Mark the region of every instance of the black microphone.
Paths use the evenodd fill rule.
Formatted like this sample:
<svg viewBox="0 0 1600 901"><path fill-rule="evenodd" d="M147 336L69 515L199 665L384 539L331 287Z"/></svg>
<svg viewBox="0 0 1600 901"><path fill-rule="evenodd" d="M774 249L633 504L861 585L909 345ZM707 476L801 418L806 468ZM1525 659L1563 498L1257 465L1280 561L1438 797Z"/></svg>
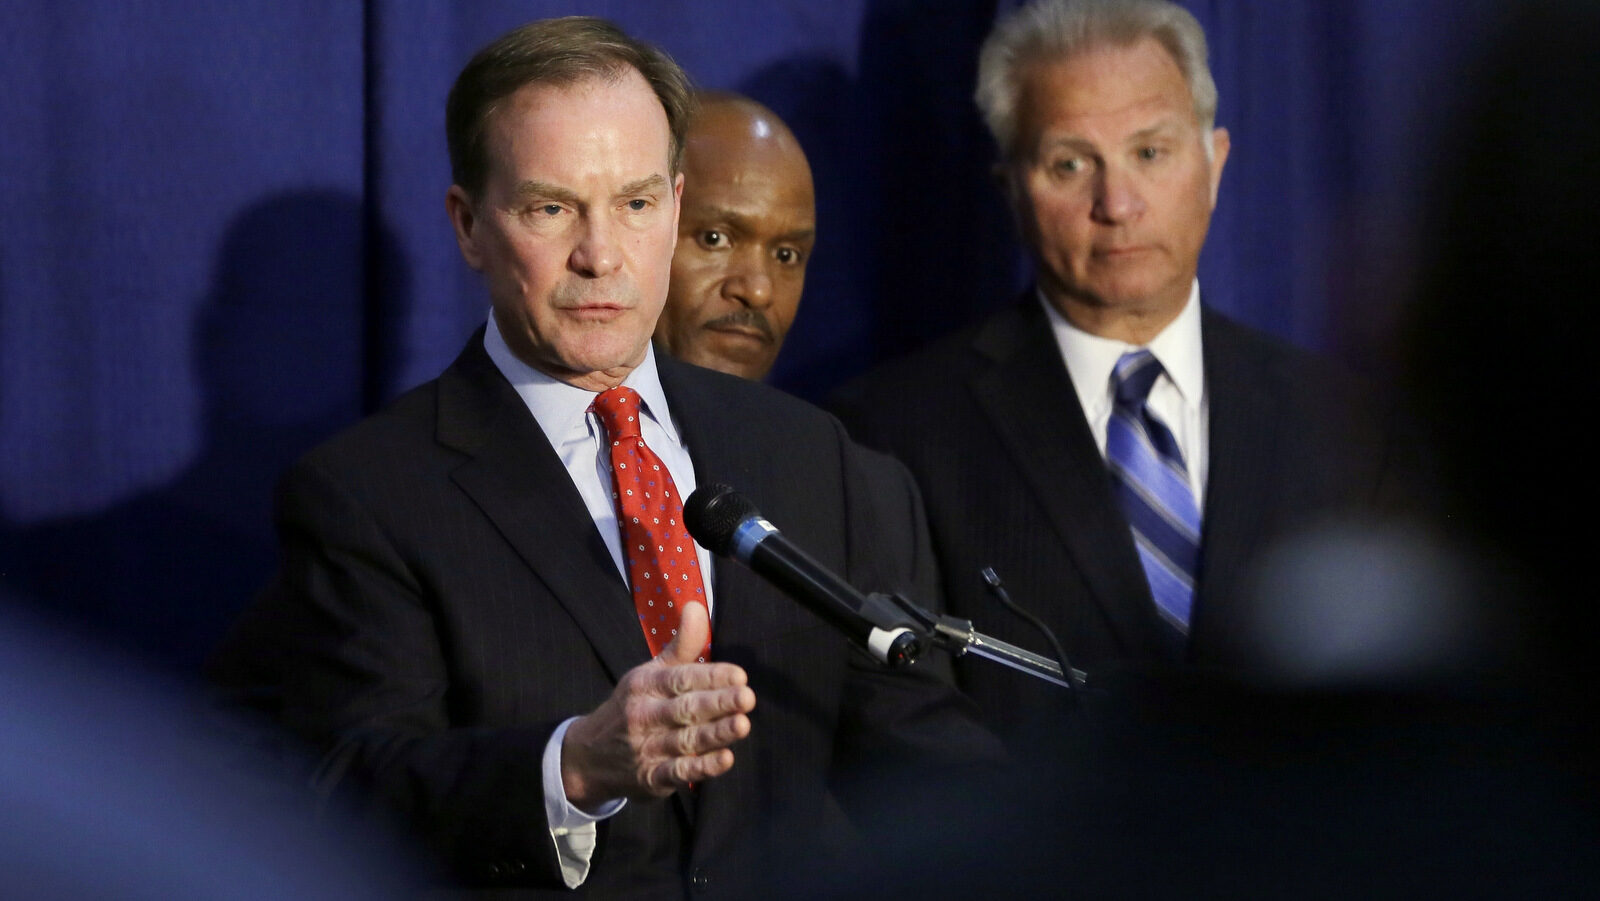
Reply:
<svg viewBox="0 0 1600 901"><path fill-rule="evenodd" d="M747 499L725 484L700 485L684 503L684 521L690 535L713 553L739 561L845 633L856 644L876 660L897 667L913 663L922 650L922 639L907 626L899 612L860 593L782 535Z"/></svg>

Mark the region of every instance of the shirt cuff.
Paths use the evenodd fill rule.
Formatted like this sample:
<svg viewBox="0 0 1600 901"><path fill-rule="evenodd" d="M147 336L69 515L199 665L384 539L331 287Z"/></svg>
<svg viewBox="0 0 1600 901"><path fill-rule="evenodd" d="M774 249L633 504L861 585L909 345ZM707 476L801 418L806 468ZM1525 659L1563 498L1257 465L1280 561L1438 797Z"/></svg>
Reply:
<svg viewBox="0 0 1600 901"><path fill-rule="evenodd" d="M569 888L577 888L586 880L597 837L597 823L616 814L625 806L626 799L609 800L591 815L573 806L566 798L561 771L561 748L567 729L579 717L571 717L558 726L547 743L542 760L543 787L547 820L565 885Z"/></svg>

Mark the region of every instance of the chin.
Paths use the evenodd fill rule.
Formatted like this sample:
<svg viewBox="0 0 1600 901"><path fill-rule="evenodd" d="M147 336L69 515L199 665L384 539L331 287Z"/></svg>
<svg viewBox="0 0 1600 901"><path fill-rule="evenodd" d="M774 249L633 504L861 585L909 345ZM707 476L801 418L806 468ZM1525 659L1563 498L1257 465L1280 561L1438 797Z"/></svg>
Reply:
<svg viewBox="0 0 1600 901"><path fill-rule="evenodd" d="M577 372L603 372L640 365L645 355L643 344L635 345L625 341L591 341L569 348L569 353L563 354L565 367Z"/></svg>
<svg viewBox="0 0 1600 901"><path fill-rule="evenodd" d="M758 364L738 362L721 356L704 353L691 353L683 357L684 360L698 366L754 381L759 381L765 372Z"/></svg>
<svg viewBox="0 0 1600 901"><path fill-rule="evenodd" d="M697 361L697 365L714 370L743 378L749 377L745 367L740 364L718 357L702 357Z"/></svg>

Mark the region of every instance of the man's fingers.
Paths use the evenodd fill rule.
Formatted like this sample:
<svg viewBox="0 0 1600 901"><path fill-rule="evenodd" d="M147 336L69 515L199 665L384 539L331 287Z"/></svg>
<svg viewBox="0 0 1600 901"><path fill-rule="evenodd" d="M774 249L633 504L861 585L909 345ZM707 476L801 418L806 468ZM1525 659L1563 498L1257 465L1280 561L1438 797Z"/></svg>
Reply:
<svg viewBox="0 0 1600 901"><path fill-rule="evenodd" d="M634 678L639 680L638 689L662 697L673 697L698 691L707 691L748 684L748 676L742 668L734 664L724 663L663 665L664 661L658 661L639 667Z"/></svg>
<svg viewBox="0 0 1600 901"><path fill-rule="evenodd" d="M704 604L696 602L682 603L681 618L676 635L663 649L658 659L670 666L695 663L710 637L710 624L709 615Z"/></svg>
<svg viewBox="0 0 1600 901"><path fill-rule="evenodd" d="M749 718L741 712L711 721L658 731L644 739L640 747L640 758L646 760L703 755L730 746L749 735L752 727Z"/></svg>
<svg viewBox="0 0 1600 901"><path fill-rule="evenodd" d="M732 664L669 664L659 659L630 670L607 701L568 728L562 750L562 779L569 798L587 809L604 800L620 796L661 795L687 784L718 776L733 765L729 746L748 735L752 727L748 715L755 708L755 695L742 668ZM703 610L698 617L704 626Z"/></svg>
<svg viewBox="0 0 1600 901"><path fill-rule="evenodd" d="M747 685L710 690L693 691L665 698L653 698L641 701L630 709L630 718L635 727L646 729L664 727L672 728L706 723L735 713L749 713L755 706L755 694Z"/></svg>
<svg viewBox="0 0 1600 901"><path fill-rule="evenodd" d="M734 762L734 753L726 748L695 756L681 756L662 761L650 769L644 776L644 781L654 794L665 795L673 791L720 776L730 770Z"/></svg>
<svg viewBox="0 0 1600 901"><path fill-rule="evenodd" d="M734 753L727 749L721 749L691 758L678 758L684 764L681 769L690 783L704 781L724 774L732 768L734 761Z"/></svg>
<svg viewBox="0 0 1600 901"><path fill-rule="evenodd" d="M756 701L754 691L747 686L740 685L709 691L696 692L676 698L674 702L684 705L687 718L681 721L686 724L692 722L706 722L735 713L749 713L754 709Z"/></svg>

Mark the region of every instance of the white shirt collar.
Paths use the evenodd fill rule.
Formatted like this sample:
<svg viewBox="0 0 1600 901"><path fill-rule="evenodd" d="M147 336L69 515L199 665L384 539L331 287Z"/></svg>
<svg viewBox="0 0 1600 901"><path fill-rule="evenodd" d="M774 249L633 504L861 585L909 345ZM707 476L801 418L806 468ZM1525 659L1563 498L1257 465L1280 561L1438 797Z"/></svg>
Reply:
<svg viewBox="0 0 1600 901"><path fill-rule="evenodd" d="M516 357L505 341L491 311L485 332L484 347L491 359L517 392L553 446L558 448L570 435L587 433L592 427L585 416L597 393L570 385L532 367ZM651 342L646 342L646 358L624 379L623 384L639 392L646 415L656 421L672 440L681 446L682 442L674 424L660 383Z"/></svg>
<svg viewBox="0 0 1600 901"><path fill-rule="evenodd" d="M1093 413L1110 401L1110 376L1117 360L1125 353L1139 347L1124 342L1093 335L1074 326L1041 293L1037 295L1044 308L1081 405L1093 422ZM1204 395L1204 370L1201 340L1201 324L1198 282L1196 278L1182 312L1146 346L1162 365L1168 377L1181 395L1185 406L1199 409Z"/></svg>

